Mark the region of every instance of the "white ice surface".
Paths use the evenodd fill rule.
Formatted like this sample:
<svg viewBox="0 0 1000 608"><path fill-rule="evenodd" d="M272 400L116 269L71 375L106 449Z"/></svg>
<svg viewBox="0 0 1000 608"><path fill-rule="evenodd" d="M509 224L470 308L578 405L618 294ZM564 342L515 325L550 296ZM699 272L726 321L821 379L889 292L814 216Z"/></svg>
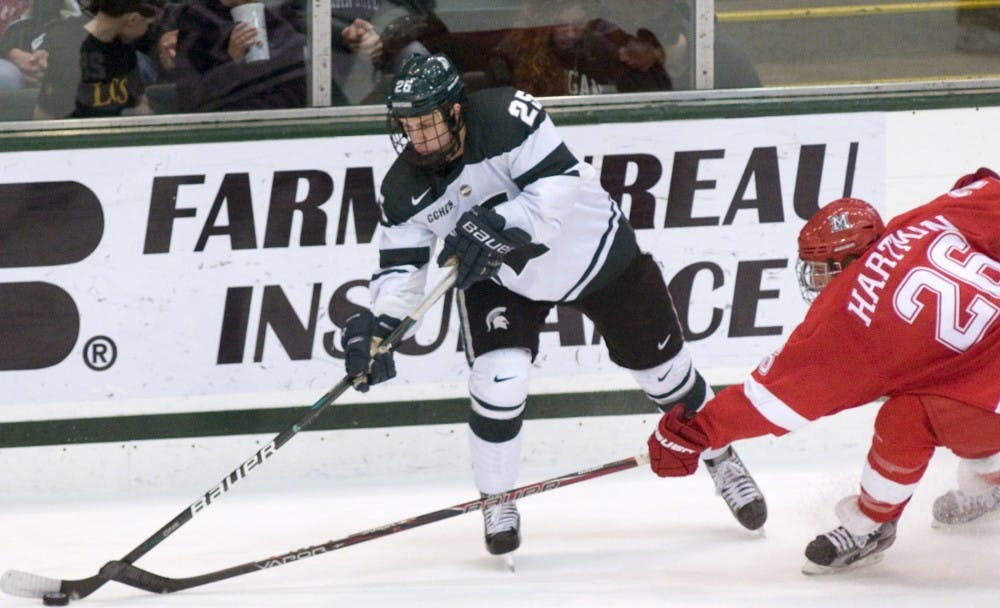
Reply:
<svg viewBox="0 0 1000 608"><path fill-rule="evenodd" d="M746 441L737 446L767 496L770 514L764 535L746 532L732 519L704 471L685 479L659 480L645 468L626 471L521 500L524 542L513 573L483 550L479 514L464 515L301 561L162 597L110 582L82 602L95 608L244 608L544 606L745 606L812 608L832 606L993 607L1000 605L1000 521L957 532L931 529L930 507L934 497L953 486L956 459L940 450L902 519L897 542L880 565L836 576L808 577L800 573L805 543L834 525L833 506L842 495L855 492L869 439L874 407L818 423L789 437ZM288 446L275 456L275 472L256 483L253 475L136 563L167 576L190 576L260 559L474 499L470 476L459 468L368 476L314 476L281 479L280 459L296 457ZM14 568L59 579L93 576L104 562L121 557L170 519L232 466L216 464L179 487L108 492L7 495L0 511L0 570ZM627 457L643 446L622 445L615 454L565 450L558 463L525 461L520 483L527 483ZM540 428L547 434L574 432L572 422L527 422L526 441L538 441ZM41 606L41 601L0 595L1 607ZM74 474L70 462L52 475Z"/></svg>

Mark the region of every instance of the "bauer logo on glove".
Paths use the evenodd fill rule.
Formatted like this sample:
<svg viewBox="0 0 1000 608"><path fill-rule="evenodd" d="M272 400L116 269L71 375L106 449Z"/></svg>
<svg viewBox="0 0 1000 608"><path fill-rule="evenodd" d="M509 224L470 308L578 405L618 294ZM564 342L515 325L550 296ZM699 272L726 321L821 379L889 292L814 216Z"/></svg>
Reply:
<svg viewBox="0 0 1000 608"><path fill-rule="evenodd" d="M690 475L697 470L700 454L709 447L708 438L695 418L688 418L684 406L679 404L661 418L657 428L649 437L648 442L651 469L660 477L673 477Z"/></svg>
<svg viewBox="0 0 1000 608"><path fill-rule="evenodd" d="M453 256L458 262L458 270L455 287L459 289L466 289L477 282L493 278L499 271L505 256L513 251L530 243L531 239L527 232L519 228L504 229L506 222L501 215L492 210L477 206L463 214L459 219L456 232L447 236L441 253L438 258L438 264L444 267Z"/></svg>
<svg viewBox="0 0 1000 608"><path fill-rule="evenodd" d="M469 221L462 224L462 230L473 239L479 242L482 246L495 252L501 255L505 255L516 247L509 242L504 242L494 238L493 234L482 229L475 222Z"/></svg>

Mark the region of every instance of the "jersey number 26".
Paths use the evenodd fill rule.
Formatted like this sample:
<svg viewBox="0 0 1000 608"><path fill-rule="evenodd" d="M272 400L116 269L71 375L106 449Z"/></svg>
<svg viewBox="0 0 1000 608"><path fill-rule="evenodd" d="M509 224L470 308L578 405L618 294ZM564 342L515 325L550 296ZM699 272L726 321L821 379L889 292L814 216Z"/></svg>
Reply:
<svg viewBox="0 0 1000 608"><path fill-rule="evenodd" d="M981 340L990 326L1000 314L1000 309L983 295L995 298L1000 297L1000 285L988 277L988 272L1000 277L1000 264L980 252L970 252L969 244L960 233L948 231L938 236L927 251L932 267L919 267L911 270L897 289L894 298L894 306L898 315L912 324L924 307L918 297L923 291L934 295L937 304L936 321L936 340L956 352L964 352ZM980 291L964 309L968 319L963 324L960 320L960 282L970 285Z"/></svg>

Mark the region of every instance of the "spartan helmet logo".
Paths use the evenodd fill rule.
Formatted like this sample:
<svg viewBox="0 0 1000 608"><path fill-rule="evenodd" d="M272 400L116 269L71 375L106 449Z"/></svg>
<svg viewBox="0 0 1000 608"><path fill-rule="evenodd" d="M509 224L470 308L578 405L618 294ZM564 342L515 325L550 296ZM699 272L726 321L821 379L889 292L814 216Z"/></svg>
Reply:
<svg viewBox="0 0 1000 608"><path fill-rule="evenodd" d="M831 232L837 232L849 229L851 225L848 218L848 211L843 211L843 212L830 216L830 228Z"/></svg>
<svg viewBox="0 0 1000 608"><path fill-rule="evenodd" d="M486 318L487 332L491 331L495 329L500 330L506 330L509 326L509 321L505 315L507 308L505 307L498 307L493 309L487 314Z"/></svg>

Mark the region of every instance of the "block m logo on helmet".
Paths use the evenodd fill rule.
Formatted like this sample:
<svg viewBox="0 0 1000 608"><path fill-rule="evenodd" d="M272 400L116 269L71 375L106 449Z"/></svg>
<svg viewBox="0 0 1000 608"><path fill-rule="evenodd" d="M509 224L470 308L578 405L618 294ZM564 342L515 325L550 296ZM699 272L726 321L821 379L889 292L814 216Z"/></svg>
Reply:
<svg viewBox="0 0 1000 608"><path fill-rule="evenodd" d="M66 291L54 284L34 280L19 282L4 281L5 269L47 267L76 263L90 255L100 243L104 229L103 213L98 197L88 188L76 181L0 184L0 346L0 371L41 369L58 364L70 354L79 336L80 316L76 303Z"/></svg>
<svg viewBox="0 0 1000 608"><path fill-rule="evenodd" d="M830 228L831 232L837 232L849 229L851 225L846 211L830 217Z"/></svg>

